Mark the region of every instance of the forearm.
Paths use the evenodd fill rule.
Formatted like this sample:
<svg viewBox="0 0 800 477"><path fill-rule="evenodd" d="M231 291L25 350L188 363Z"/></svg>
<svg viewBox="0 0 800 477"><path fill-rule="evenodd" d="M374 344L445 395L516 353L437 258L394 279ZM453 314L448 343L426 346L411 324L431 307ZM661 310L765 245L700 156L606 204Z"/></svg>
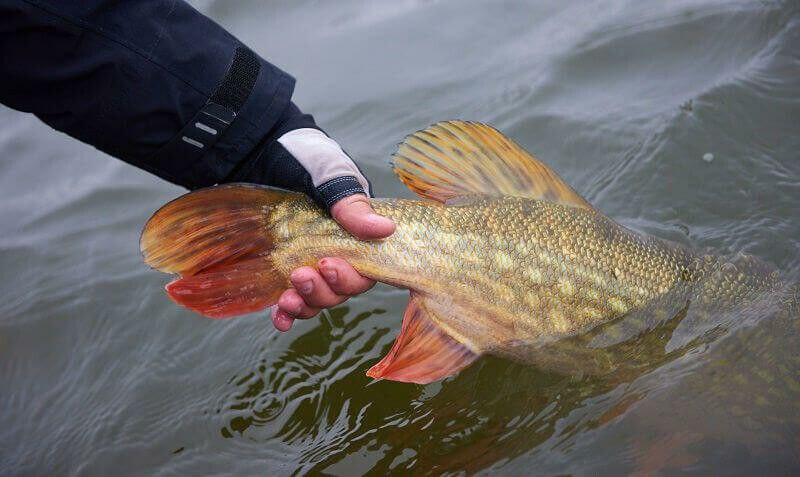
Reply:
<svg viewBox="0 0 800 477"><path fill-rule="evenodd" d="M258 149L278 138L281 124L287 122L294 79L254 54L225 30L183 2L154 1L132 2L83 1L79 2L0 0L0 101L13 108L35 114L51 126L116 157L190 189L221 182L245 170ZM314 121L306 118L306 126Z"/></svg>

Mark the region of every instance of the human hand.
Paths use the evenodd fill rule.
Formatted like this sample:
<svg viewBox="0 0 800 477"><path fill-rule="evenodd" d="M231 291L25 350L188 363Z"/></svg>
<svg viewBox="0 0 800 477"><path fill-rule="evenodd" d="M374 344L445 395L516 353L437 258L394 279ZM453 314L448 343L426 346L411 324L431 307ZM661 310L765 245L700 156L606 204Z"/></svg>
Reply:
<svg viewBox="0 0 800 477"><path fill-rule="evenodd" d="M395 224L389 219L376 214L370 205L366 194L369 190L369 184L352 161L335 142L317 130L303 129L289 132L277 141L310 173L316 187L312 194L323 190L323 198L314 197L323 206L335 199L329 209L332 217L346 230L361 240L373 240L385 238L394 232ZM350 297L367 291L375 284L374 280L362 276L344 260L336 257L326 257L317 262L317 269L302 266L291 273L290 278L293 287L282 294L272 312L272 320L275 328L281 331L289 331L295 319L306 319L315 316L323 308L328 308L342 303ZM336 191L324 184L332 184Z"/></svg>

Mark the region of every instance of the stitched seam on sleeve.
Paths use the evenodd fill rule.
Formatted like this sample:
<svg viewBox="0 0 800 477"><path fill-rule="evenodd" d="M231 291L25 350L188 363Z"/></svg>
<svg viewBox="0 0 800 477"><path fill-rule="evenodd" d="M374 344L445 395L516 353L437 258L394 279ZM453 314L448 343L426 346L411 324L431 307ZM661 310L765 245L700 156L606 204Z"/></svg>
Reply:
<svg viewBox="0 0 800 477"><path fill-rule="evenodd" d="M356 178L352 176L342 176L330 180L319 186L318 188L322 193L326 189L334 185L344 182L352 182L357 183L360 188L360 184Z"/></svg>
<svg viewBox="0 0 800 477"><path fill-rule="evenodd" d="M38 3L33 0L23 0L28 4L49 14L97 35L122 47L140 56L148 62L162 69L169 74L183 82L189 87L198 93L202 94L208 98L211 93L203 91L190 82L161 63L154 60L138 48L120 39L116 38L101 28L91 25L79 19L69 17L54 11L47 6Z"/></svg>
<svg viewBox="0 0 800 477"><path fill-rule="evenodd" d="M356 188L350 188L340 192L329 198L325 200L328 207L329 207L341 198L356 193L363 193L363 189L360 187Z"/></svg>
<svg viewBox="0 0 800 477"><path fill-rule="evenodd" d="M173 0L169 11L166 16L156 37L156 39L151 47L149 52L147 56L150 61L153 54L164 37L166 29L166 23L169 19L173 13L177 5L177 1Z"/></svg>

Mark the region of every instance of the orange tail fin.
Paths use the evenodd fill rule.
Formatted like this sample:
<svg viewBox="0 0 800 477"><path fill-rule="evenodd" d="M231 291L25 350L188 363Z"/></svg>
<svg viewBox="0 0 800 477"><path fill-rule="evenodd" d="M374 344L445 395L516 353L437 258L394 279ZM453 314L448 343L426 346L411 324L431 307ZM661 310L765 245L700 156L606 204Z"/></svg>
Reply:
<svg viewBox="0 0 800 477"><path fill-rule="evenodd" d="M273 245L268 225L269 212L276 204L292 198L295 194L250 185L235 184L208 188L189 193L165 205L149 219L143 230L140 241L140 248L146 264L165 272L179 274L180 278L166 285L167 294L176 302L209 318L224 318L260 310L275 303L280 293L290 286L288 280L273 268L269 255Z"/></svg>

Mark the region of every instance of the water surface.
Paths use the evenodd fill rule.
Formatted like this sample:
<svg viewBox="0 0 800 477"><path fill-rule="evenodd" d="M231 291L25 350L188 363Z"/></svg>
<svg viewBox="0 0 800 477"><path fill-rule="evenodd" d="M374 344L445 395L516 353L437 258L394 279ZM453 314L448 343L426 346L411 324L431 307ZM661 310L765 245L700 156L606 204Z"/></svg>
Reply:
<svg viewBox="0 0 800 477"><path fill-rule="evenodd" d="M795 317L772 313L745 316L712 339L688 348L678 319L661 324L624 353L645 363L634 373L600 377L581 373L557 373L489 357L446 381L425 386L370 381L363 373L388 350L399 329L407 292L383 286L280 335L262 313L224 322L203 319L171 304L161 289L168 278L143 266L138 251L138 233L151 212L183 191L48 129L31 116L0 108L0 469L3 475L255 475L395 473L617 474L683 470L694 474L800 473L800 325ZM295 99L364 166L379 195L411 197L386 166L392 150L405 135L441 119L469 119L490 122L536 154L600 210L630 228L724 255L753 254L775 265L791 284L800 280L800 11L795 2L682 0L668 2L609 0L588 2L366 1L248 2L199 1L195 4L269 59L299 78Z"/></svg>

